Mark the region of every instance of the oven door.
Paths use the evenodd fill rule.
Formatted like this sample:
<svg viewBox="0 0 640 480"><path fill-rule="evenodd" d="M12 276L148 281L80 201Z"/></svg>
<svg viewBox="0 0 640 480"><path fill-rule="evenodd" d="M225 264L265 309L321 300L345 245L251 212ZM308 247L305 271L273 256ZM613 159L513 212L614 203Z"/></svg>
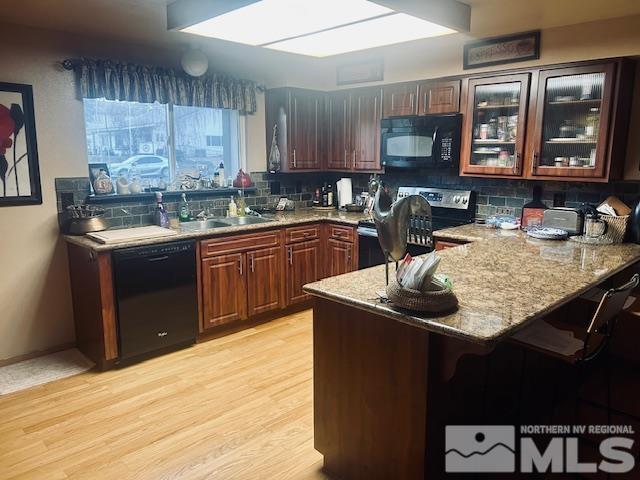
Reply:
<svg viewBox="0 0 640 480"><path fill-rule="evenodd" d="M378 265L384 264L385 260L383 252L378 241L377 234L374 229L364 228L358 228L358 239L359 243L358 248L358 269L363 269ZM413 256L429 253L432 249L425 246L409 244L406 251Z"/></svg>

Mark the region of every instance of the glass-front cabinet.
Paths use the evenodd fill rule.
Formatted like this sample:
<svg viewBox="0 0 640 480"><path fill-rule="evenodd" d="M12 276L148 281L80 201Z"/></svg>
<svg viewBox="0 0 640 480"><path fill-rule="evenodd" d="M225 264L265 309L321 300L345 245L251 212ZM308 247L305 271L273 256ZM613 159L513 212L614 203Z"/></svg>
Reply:
<svg viewBox="0 0 640 480"><path fill-rule="evenodd" d="M533 135L533 144L531 174L535 176L570 177L602 177L606 176L607 158L607 136L609 129L608 125L612 99L614 68L613 64L545 70L540 72L539 78L535 125Z"/></svg>
<svg viewBox="0 0 640 480"><path fill-rule="evenodd" d="M462 173L473 174L516 176L522 175L526 119L530 74L524 73L469 80L461 157Z"/></svg>

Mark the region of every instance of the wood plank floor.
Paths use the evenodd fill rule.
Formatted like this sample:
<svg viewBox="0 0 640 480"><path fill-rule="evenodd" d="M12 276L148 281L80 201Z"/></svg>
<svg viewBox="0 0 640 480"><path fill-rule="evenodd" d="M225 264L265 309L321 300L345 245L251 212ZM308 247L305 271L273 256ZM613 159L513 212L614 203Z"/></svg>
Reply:
<svg viewBox="0 0 640 480"><path fill-rule="evenodd" d="M312 352L311 311L304 311L231 335L122 369L103 373L91 372L0 397L0 479L119 479L328 479L321 471L322 457L313 447L312 398Z"/></svg>

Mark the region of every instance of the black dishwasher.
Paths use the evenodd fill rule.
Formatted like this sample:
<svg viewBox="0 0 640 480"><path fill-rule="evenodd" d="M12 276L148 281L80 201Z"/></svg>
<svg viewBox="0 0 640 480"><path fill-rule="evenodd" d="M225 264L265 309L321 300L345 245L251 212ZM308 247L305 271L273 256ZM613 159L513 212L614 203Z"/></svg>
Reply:
<svg viewBox="0 0 640 480"><path fill-rule="evenodd" d="M193 344L196 338L198 317L197 308L195 244L191 241L158 244L115 250L113 256L120 356L120 360L127 360L157 351L167 350Z"/></svg>

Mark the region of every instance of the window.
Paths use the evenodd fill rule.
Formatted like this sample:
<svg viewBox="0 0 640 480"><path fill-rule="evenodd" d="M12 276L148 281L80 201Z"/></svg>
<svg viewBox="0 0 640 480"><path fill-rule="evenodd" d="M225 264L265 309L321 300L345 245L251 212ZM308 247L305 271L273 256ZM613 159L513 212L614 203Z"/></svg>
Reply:
<svg viewBox="0 0 640 480"><path fill-rule="evenodd" d="M237 111L233 110L113 101L101 99L84 99L88 160L90 164L107 164L112 179L123 176L130 180L138 179L146 190L166 185L168 190L178 190L184 175L211 179L222 163L227 178L235 175L244 163L244 150L241 118Z"/></svg>

